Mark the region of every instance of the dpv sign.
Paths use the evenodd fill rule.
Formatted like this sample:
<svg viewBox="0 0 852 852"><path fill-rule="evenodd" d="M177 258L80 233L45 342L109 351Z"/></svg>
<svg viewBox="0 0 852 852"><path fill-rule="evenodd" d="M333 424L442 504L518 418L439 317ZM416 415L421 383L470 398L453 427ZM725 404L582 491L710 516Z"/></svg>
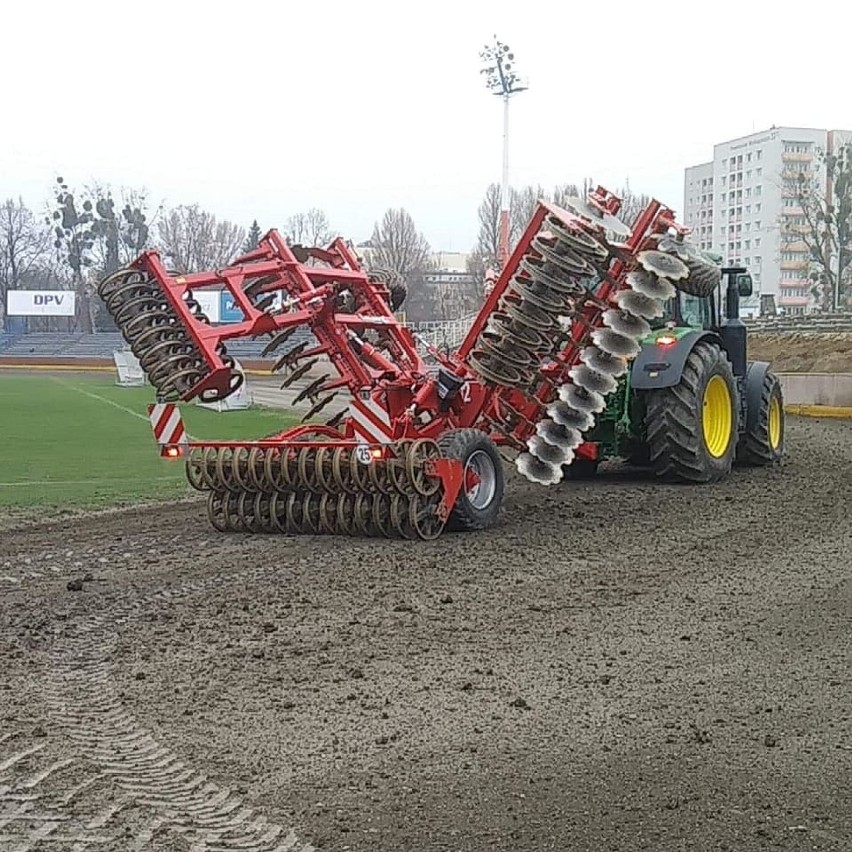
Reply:
<svg viewBox="0 0 852 852"><path fill-rule="evenodd" d="M72 291L36 291L26 290L8 292L8 316L66 316L71 317L75 316L76 300L76 294Z"/></svg>

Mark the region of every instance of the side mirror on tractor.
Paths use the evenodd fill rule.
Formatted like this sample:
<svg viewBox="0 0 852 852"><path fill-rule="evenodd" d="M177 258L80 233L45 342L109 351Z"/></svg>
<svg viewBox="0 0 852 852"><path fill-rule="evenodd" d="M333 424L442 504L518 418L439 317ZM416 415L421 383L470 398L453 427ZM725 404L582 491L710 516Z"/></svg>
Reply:
<svg viewBox="0 0 852 852"><path fill-rule="evenodd" d="M740 297L750 297L753 292L753 283L750 274L746 273L742 273L737 276L737 289Z"/></svg>

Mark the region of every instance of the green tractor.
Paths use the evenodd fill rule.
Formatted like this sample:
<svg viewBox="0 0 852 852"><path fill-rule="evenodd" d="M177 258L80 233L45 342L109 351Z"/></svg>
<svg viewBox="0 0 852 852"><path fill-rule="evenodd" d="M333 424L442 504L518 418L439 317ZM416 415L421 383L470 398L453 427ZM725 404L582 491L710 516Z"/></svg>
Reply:
<svg viewBox="0 0 852 852"><path fill-rule="evenodd" d="M650 469L663 481L689 483L711 483L728 475L734 462L750 465L772 465L780 461L784 450L784 410L781 384L768 363L747 360L747 330L739 316L739 298L752 295L752 280L744 267L720 267L721 258L703 252L697 274L691 273L687 282L678 282L677 294L666 305L664 316L656 321L636 357L574 461L564 468L566 480L592 478L602 460L616 458ZM724 319L720 317L723 281L725 286Z"/></svg>

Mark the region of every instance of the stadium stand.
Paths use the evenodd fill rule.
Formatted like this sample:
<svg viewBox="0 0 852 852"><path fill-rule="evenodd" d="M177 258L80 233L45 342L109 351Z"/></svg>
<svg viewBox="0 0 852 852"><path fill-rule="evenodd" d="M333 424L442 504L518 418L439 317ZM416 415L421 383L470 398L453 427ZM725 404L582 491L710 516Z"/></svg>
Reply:
<svg viewBox="0 0 852 852"><path fill-rule="evenodd" d="M11 360L16 357L31 358L52 358L106 359L111 361L114 351L127 348L120 334L116 332L103 332L87 335L78 333L35 332L19 335L0 335L0 357ZM255 341L244 339L226 344L229 352L239 359L258 359L269 338L263 338ZM290 339L291 345L313 339L306 330L299 329Z"/></svg>

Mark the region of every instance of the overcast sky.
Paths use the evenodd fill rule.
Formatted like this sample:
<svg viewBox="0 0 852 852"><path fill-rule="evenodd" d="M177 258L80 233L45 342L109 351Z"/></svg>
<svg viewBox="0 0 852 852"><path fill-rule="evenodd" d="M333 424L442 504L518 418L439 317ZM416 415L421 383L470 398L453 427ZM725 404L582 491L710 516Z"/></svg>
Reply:
<svg viewBox="0 0 852 852"><path fill-rule="evenodd" d="M488 183L500 180L502 116L499 99L485 91L478 52L494 33L510 44L531 89L512 100L511 184L577 182L588 176L615 189L629 176L632 188L681 209L683 167L710 159L713 143L776 125L843 127L852 125L848 99L839 96L848 75L848 57L832 34L852 17L843 5L814 0L794 8L742 0L687 3L482 2L475 0L320 2L185 2L178 0L15 2L4 3L0 33L0 199L21 194L30 205L42 205L58 172L74 185L96 178L115 186L146 187L154 199L170 205L196 202L220 216L247 225L256 217L264 230L313 205L325 209L335 229L350 239L365 239L387 206L405 206L435 249L468 250L477 236L476 208Z"/></svg>

